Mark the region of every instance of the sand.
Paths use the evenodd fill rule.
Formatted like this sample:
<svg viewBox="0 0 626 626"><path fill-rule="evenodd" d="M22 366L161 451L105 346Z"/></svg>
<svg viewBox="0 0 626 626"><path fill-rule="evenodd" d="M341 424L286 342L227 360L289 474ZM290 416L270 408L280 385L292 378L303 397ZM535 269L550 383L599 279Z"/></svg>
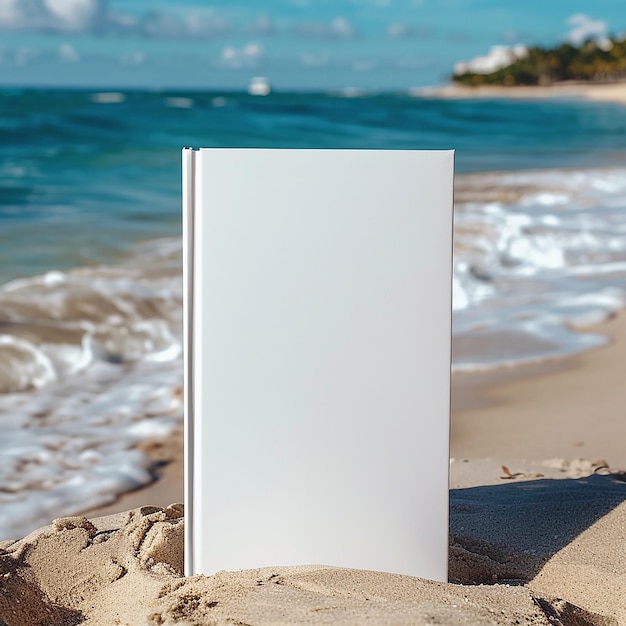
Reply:
<svg viewBox="0 0 626 626"><path fill-rule="evenodd" d="M599 84L566 82L548 86L519 86L515 87L493 86L470 87L454 84L435 87L416 88L410 92L417 97L432 97L458 99L473 98L506 98L529 99L560 98L582 98L590 100L626 104L626 82L605 84Z"/></svg>
<svg viewBox="0 0 626 626"><path fill-rule="evenodd" d="M611 466L626 469L626 421L623 416L626 403L626 388L623 369L626 362L626 314L588 329L611 337L609 345L566 360L559 361L539 367L516 368L477 376L456 375L454 382L451 457L485 458L494 457L510 463L526 459L572 458L603 459Z"/></svg>
<svg viewBox="0 0 626 626"><path fill-rule="evenodd" d="M528 524L538 511L549 527L546 515L571 520L561 531L564 540L588 523L590 515L584 502L592 491L594 504L619 500L620 487L612 477L591 478L581 489L569 481L554 481L564 486L558 494L567 496L546 507L530 489L520 498L524 483L493 487L500 492L487 504L493 521L485 517L486 495L469 488L453 495L452 508L456 512L452 528L451 577L466 584L444 584L401 575L310 565L266 568L186 578L181 576L183 532L182 506L139 508L126 513L87 520L82 517L63 518L15 543L5 543L0 558L0 617L8 626L88 624L92 625L255 624L355 624L367 621L377 624L533 624L617 624L625 612L609 616L603 606L600 613L576 605L562 597L559 573L566 576L565 582L578 590L619 563L610 555L602 568L594 559L570 563L568 554L551 563L553 527L543 541L534 542ZM594 601L619 604L622 599L610 590ZM626 522L626 507L614 508L615 524ZM492 522L514 522L505 532ZM613 525L606 523L598 532L610 531ZM534 581L527 586L518 584L532 576ZM567 575L575 567L579 576ZM592 545L593 536L583 540Z"/></svg>
<svg viewBox="0 0 626 626"><path fill-rule="evenodd" d="M622 600L626 589L626 476L591 462L527 462L505 470L493 460L454 460L451 482L464 485L451 490L450 584L444 584L401 575L310 565L266 568L183 578L183 507L179 504L163 508L146 506L123 513L91 518L73 517L60 519L16 542L0 542L0 622L8 625L213 624L355 624L367 621L378 624L520 624L609 625L626 623L626 603Z"/></svg>
<svg viewBox="0 0 626 626"><path fill-rule="evenodd" d="M359 624L548 624L608 626L626 624L626 496L625 395L621 365L626 361L626 314L592 329L610 335L611 344L578 357L537 367L515 368L494 373L454 376L452 435L449 584L444 584L395 574L332 568L327 565L306 564L293 568L276 567L187 578L182 577L183 532L182 505L164 506L182 497L182 463L180 442L177 438L146 448L163 465L158 482L147 488L125 496L113 506L79 517L60 519L20 540L0 543L0 624L23 626L45 624Z"/></svg>

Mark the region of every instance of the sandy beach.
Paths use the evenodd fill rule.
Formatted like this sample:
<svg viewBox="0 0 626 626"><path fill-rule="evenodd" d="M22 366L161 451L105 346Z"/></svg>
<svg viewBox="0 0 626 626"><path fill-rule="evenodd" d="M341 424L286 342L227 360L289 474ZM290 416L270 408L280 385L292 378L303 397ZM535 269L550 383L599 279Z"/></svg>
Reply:
<svg viewBox="0 0 626 626"><path fill-rule="evenodd" d="M472 98L506 98L529 99L560 98L582 98L590 100L626 104L626 83L595 84L585 83L562 83L548 86L516 86L512 87L492 86L469 87L453 84L435 87L417 88L412 91L413 95L420 97L429 97L463 99Z"/></svg>
<svg viewBox="0 0 626 626"><path fill-rule="evenodd" d="M623 368L626 358L626 313L612 314L626 303L626 232L623 228L624 188L623 107L580 104L579 98L626 104L626 85L571 85L538 88L465 88L453 86L415 92L416 97L564 99L550 104L549 119L537 119L535 103L498 103L499 115L483 115L484 102L445 102L407 97L354 99L325 96L277 95L279 107L242 108L234 95L189 94L186 103L211 115L187 115L162 138L172 118L163 94L136 93L115 103L123 115L81 93L62 93L59 98L74 114L58 118L59 142L68 142L66 170L41 159L29 175L32 155L47 154L45 145L30 144L26 156L9 151L2 162L24 164L13 169L18 192L28 174L23 213L34 216L21 232L6 229L6 253L13 258L29 237L49 237L35 203L40 189L69 191L53 196L54 206L69 209L77 184L99 183L102 222L81 221L85 213L80 203L63 218L63 235L82 233L90 262L95 262L92 235L102 233L102 249L118 245L119 234L136 227L143 237L163 237L119 265L88 266L79 255L55 272L56 254L32 256L45 246L34 243L18 275L26 277L2 292L3 333L13 333L23 361L24 383L15 366L0 368L6 387L2 407L5 479L0 486L5 530L0 538L0 626L183 624L505 624L593 626L626 625L626 461ZM343 148L336 138L361 136L382 149L422 145L458 144L463 171L457 180L456 281L460 327L457 357L465 350L467 370L499 365L496 370L454 374L451 424L449 584L387 573L341 569L314 563L183 578L183 467L180 341L180 235L170 229L145 230L147 225L178 219L179 187L158 187L178 166L180 137L202 137L209 119L213 136L228 144L230 130L261 144L274 128L276 147L293 141L295 120L306 114L315 141ZM590 345L568 330L611 315L610 320L585 329L611 338L607 344L572 357L554 358ZM26 94L15 108L32 110L32 141L41 141L40 123L51 106ZM99 137L92 161L75 158L85 147L75 131L76 119L90 120L89 135ZM49 383L29 384L31 353L48 364ZM378 140L380 107L390 107L388 143ZM143 161L154 164L129 184L125 173ZM128 198L108 197L104 190L134 189ZM512 349L499 340L519 327ZM526 357L547 359L540 365L518 365ZM121 155L116 179L101 163L117 163ZM140 144L158 126L159 142ZM135 226L139 208L146 214L143 227ZM110 131L126 120L113 143ZM84 369L75 373L69 366L78 361ZM140 179L146 194L134 194Z"/></svg>
<svg viewBox="0 0 626 626"><path fill-rule="evenodd" d="M1 550L0 618L9 626L35 624L219 624L358 623L366 620L383 624L626 624L626 475L625 426L623 418L624 391L620 366L626 358L626 316L619 316L592 329L610 335L611 344L578 357L545 365L454 377L451 453L450 536L449 585L386 573L338 569L320 563L291 568L278 567L181 578L183 542L182 505L167 506L167 502L182 501L182 448L176 438L147 450L161 463L160 478L149 487L123 496L113 506L88 512L82 517L60 519L16 542L4 541Z"/></svg>

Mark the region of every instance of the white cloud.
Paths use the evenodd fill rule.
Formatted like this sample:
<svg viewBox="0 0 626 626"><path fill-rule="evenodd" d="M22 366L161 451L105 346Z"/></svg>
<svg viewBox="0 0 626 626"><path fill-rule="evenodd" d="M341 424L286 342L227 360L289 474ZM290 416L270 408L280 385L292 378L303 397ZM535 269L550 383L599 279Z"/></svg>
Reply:
<svg viewBox="0 0 626 626"><path fill-rule="evenodd" d="M138 50L133 51L125 53L120 57L120 64L127 66L140 66L145 64L147 60L147 56L145 52Z"/></svg>
<svg viewBox="0 0 626 626"><path fill-rule="evenodd" d="M0 0L0 24L9 26L10 25L15 25L19 24L22 17L23 5L25 5L18 0Z"/></svg>
<svg viewBox="0 0 626 626"><path fill-rule="evenodd" d="M131 32L136 29L139 21L136 17L128 14L110 12L108 15L106 21L108 29L118 32Z"/></svg>
<svg viewBox="0 0 626 626"><path fill-rule="evenodd" d="M363 73L372 71L378 68L379 64L375 61L369 60L357 60L352 63L352 68L354 71Z"/></svg>
<svg viewBox="0 0 626 626"><path fill-rule="evenodd" d="M387 35L392 38L404 38L409 36L410 32L408 25L401 23L396 22L388 25L387 30Z"/></svg>
<svg viewBox="0 0 626 626"><path fill-rule="evenodd" d="M337 17L331 22L330 27L330 32L334 35L341 38L350 38L356 36L356 30L345 17Z"/></svg>
<svg viewBox="0 0 626 626"><path fill-rule="evenodd" d="M222 35L230 32L231 28L229 21L215 12L210 10L206 11L193 11L187 14L184 19L184 26L187 33L192 36L203 37L208 37Z"/></svg>
<svg viewBox="0 0 626 626"><path fill-rule="evenodd" d="M608 28L607 22L600 20L594 20L582 13L571 15L567 20L567 24L573 27L567 35L568 40L575 45L581 45L586 39L606 39Z"/></svg>
<svg viewBox="0 0 626 626"><path fill-rule="evenodd" d="M159 10L153 10L138 18L123 14L108 14L107 25L108 30L116 31L131 34L143 35L152 38L166 39L197 38L208 38L227 34L232 30L228 21L211 10L193 10L180 17L172 13Z"/></svg>
<svg viewBox="0 0 626 626"><path fill-rule="evenodd" d="M258 43L250 42L239 48L232 46L228 46L223 49L217 62L219 66L235 69L246 68L252 68L258 66L262 60L264 55L264 50Z"/></svg>
<svg viewBox="0 0 626 626"><path fill-rule="evenodd" d="M399 22L395 22L388 25L386 32L387 36L394 39L417 38L422 38L429 37L432 33L431 29L427 27L419 27Z"/></svg>
<svg viewBox="0 0 626 626"><path fill-rule="evenodd" d="M58 53L59 58L62 62L66 62L71 63L80 61L80 55L73 46L69 43L65 42L60 45Z"/></svg>
<svg viewBox="0 0 626 626"><path fill-rule="evenodd" d="M331 59L330 55L326 53L319 54L307 53L303 53L300 58L301 65L311 68L319 68L328 67L331 63Z"/></svg>
<svg viewBox="0 0 626 626"><path fill-rule="evenodd" d="M302 22L295 25L295 30L296 34L306 37L324 39L350 39L356 37L358 33L352 24L344 16L338 16L329 23L325 22Z"/></svg>
<svg viewBox="0 0 626 626"><path fill-rule="evenodd" d="M43 25L44 9L41 0L0 0L0 27L7 29L22 29L30 23L35 23L39 26Z"/></svg>
<svg viewBox="0 0 626 626"><path fill-rule="evenodd" d="M262 35L274 35L277 31L277 27L269 16L262 14L264 15L259 15L253 25L249 29L251 33Z"/></svg>
<svg viewBox="0 0 626 626"><path fill-rule="evenodd" d="M607 37L601 37L597 39L596 40L596 45L601 49L605 51L608 51L612 49L614 45L612 41Z"/></svg>
<svg viewBox="0 0 626 626"><path fill-rule="evenodd" d="M480 74L489 74L512 64L517 60L525 57L529 53L526 47L519 44L513 47L503 46L493 46L487 55L477 57L467 62L459 62L454 65L454 74L458 75L463 74L468 72Z"/></svg>
<svg viewBox="0 0 626 626"><path fill-rule="evenodd" d="M71 32L91 30L98 28L106 17L107 12L105 0L0 0L0 28L12 30L36 30L58 32Z"/></svg>
<svg viewBox="0 0 626 626"><path fill-rule="evenodd" d="M85 30L93 27L99 24L106 15L107 11L106 5L104 0L43 0L43 6L47 13L62 30L79 31Z"/></svg>
<svg viewBox="0 0 626 626"><path fill-rule="evenodd" d="M258 44L252 42L245 45L243 49L243 53L245 57L252 58L256 58L260 57L263 53L262 47Z"/></svg>
<svg viewBox="0 0 626 626"><path fill-rule="evenodd" d="M0 0L0 30L35 31L52 33L109 32L118 32L158 38L212 37L230 32L230 25L228 21L213 10L193 9L181 16L160 10L152 10L138 17L132 15L110 11L107 0Z"/></svg>

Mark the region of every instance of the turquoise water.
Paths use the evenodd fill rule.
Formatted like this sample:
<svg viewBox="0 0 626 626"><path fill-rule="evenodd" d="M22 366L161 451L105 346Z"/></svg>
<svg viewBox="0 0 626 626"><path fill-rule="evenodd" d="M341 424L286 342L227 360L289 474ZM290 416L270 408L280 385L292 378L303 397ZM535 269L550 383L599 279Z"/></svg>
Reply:
<svg viewBox="0 0 626 626"><path fill-rule="evenodd" d="M576 331L626 306L626 106L578 101L432 100L393 94L351 98L328 94L278 94L257 98L244 94L3 90L0 94L0 458L0 538L16 537L50 520L108 503L119 494L152 481L152 461L136 447L143 441L173 436L182 421L181 281L181 147L186 146L395 149L456 149L453 362L455 371L470 371L562 357L603 344L605 337Z"/></svg>
<svg viewBox="0 0 626 626"><path fill-rule="evenodd" d="M532 102L420 99L396 94L351 98L322 94L273 94L263 99L245 94L132 92L105 95L86 91L1 91L0 97L0 283L18 276L26 276L52 268L61 268L114 259L134 241L180 233L180 149L184 146L405 149L457 149L457 172L612 166L626 163L626 109L617 105L568 101Z"/></svg>

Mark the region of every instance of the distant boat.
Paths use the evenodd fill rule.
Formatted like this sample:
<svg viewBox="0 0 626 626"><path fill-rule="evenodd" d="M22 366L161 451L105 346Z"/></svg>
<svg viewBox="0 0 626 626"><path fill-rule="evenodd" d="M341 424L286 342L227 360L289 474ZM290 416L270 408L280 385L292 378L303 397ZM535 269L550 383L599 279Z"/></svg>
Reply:
<svg viewBox="0 0 626 626"><path fill-rule="evenodd" d="M250 82L248 86L248 94L256 96L264 96L268 95L271 91L271 87L269 82L267 78L263 77L253 77Z"/></svg>

